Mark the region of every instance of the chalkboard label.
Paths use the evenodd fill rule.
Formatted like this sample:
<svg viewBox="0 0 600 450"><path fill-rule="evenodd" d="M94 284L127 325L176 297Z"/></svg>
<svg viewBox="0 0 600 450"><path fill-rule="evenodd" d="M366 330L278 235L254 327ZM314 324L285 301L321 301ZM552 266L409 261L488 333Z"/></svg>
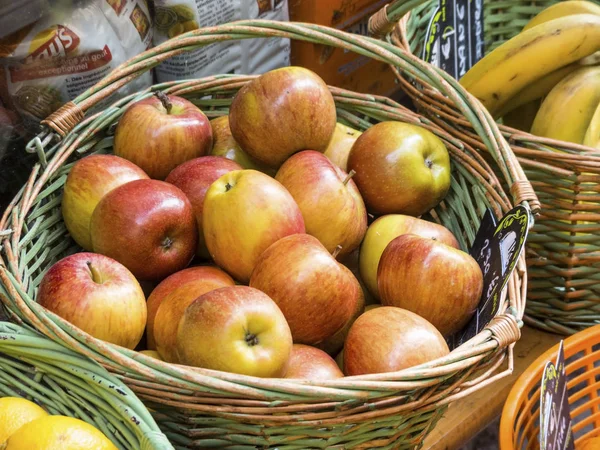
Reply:
<svg viewBox="0 0 600 450"><path fill-rule="evenodd" d="M440 0L439 4L433 14L427 29L423 50L422 59L444 70L458 80L478 61L484 56L484 47L483 0Z"/></svg>

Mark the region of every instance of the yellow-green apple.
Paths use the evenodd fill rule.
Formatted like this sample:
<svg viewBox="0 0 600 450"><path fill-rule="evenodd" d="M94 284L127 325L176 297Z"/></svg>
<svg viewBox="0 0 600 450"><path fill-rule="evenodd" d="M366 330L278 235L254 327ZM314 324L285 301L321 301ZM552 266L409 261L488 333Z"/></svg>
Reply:
<svg viewBox="0 0 600 450"><path fill-rule="evenodd" d="M343 349L336 355L335 360L335 361L338 367L343 371L344 367L344 351Z"/></svg>
<svg viewBox="0 0 600 450"><path fill-rule="evenodd" d="M234 138L249 155L273 168L279 167L289 156L298 151L309 149L323 152L331 139L335 127L337 116L333 97L324 81L315 73L303 67L290 66L277 69L264 73L242 87L235 97L230 107L229 118L231 131Z"/></svg>
<svg viewBox="0 0 600 450"><path fill-rule="evenodd" d="M81 252L66 257L53 264L43 277L40 284L37 296L38 303L95 338L134 350L143 335L147 316L146 299L138 282L132 273L120 263L109 257L89 252Z"/></svg>
<svg viewBox="0 0 600 450"><path fill-rule="evenodd" d="M473 257L462 251L435 240L411 234L398 237L391 241L383 252L379 264L377 277L380 296L383 305L400 307L420 315L430 322L446 337L462 329L473 315L480 300L483 286L483 277L480 267Z"/></svg>
<svg viewBox="0 0 600 450"><path fill-rule="evenodd" d="M180 97L157 92L155 95L139 101L129 106L119 121L115 131L114 150L115 154L131 161L140 167L153 179L164 180L175 167L188 160L208 154L213 144L212 128L206 115L190 101Z"/></svg>
<svg viewBox="0 0 600 450"><path fill-rule="evenodd" d="M248 169L229 172L221 177L210 186L205 198L203 217L204 236L209 253L216 263L240 282L247 283L261 253L274 242L288 235L306 232L301 212L293 198L281 184L264 173Z"/></svg>
<svg viewBox="0 0 600 450"><path fill-rule="evenodd" d="M90 231L90 224L92 213L102 197L113 189L130 181L150 178L143 170L134 164L122 158L112 155L90 155L76 162L72 167L65 182L61 206L64 222L72 238L85 250L92 251L92 245Z"/></svg>
<svg viewBox="0 0 600 450"><path fill-rule="evenodd" d="M210 155L224 157L236 162L244 169L254 169L265 173L271 176L275 175L276 171L268 166L253 158L245 152L241 148L232 136L229 124L229 115L214 118L210 121L213 133L213 146Z"/></svg>
<svg viewBox="0 0 600 450"><path fill-rule="evenodd" d="M315 381L336 379L344 376L340 369L333 358L323 351L314 347L301 344L294 344L292 350L287 371L284 378L293 379L306 379Z"/></svg>
<svg viewBox="0 0 600 450"><path fill-rule="evenodd" d="M359 317L354 323L350 330L344 346L343 365L345 375L350 376L398 371L425 363L447 355L450 351L442 335L434 326L421 316L401 308L386 306L372 309Z"/></svg>
<svg viewBox="0 0 600 450"><path fill-rule="evenodd" d="M289 327L282 313L275 302L262 292L247 286L233 286L213 290L194 300L186 309L178 325L177 344L178 355L182 364L222 371L260 377L283 377L287 369L292 347L292 338Z"/></svg>
<svg viewBox="0 0 600 450"><path fill-rule="evenodd" d="M358 282L351 271L337 261L314 236L306 234L295 234L278 240L263 252L258 261L250 279L250 286L265 292L278 304L289 324L295 343L315 345L334 335L348 322L355 313L356 305L362 293Z"/></svg>
<svg viewBox="0 0 600 450"><path fill-rule="evenodd" d="M459 245L455 237L448 229L441 225L414 217L400 214L389 214L378 218L370 224L360 248L359 265L361 278L373 296L378 299L379 295L377 285L377 272L381 255L389 243L398 236L406 234L414 234L436 240L458 249Z"/></svg>
<svg viewBox="0 0 600 450"><path fill-rule="evenodd" d="M148 336L152 334L154 339L156 349L165 361L174 363L178 362L176 347L177 330L178 324L187 306L198 297L214 289L235 285L234 279L217 267L205 266L198 266L182 270L168 277L160 283L148 300L148 309L155 309L156 313L151 322L149 317L147 329Z"/></svg>
<svg viewBox="0 0 600 450"><path fill-rule="evenodd" d="M198 235L195 219L190 201L180 189L163 181L146 179L132 181L116 188L104 196L97 206L92 216L91 225L92 244L95 252L106 255L122 263L139 279L159 280L186 267L194 256L196 250Z"/></svg>
<svg viewBox="0 0 600 450"><path fill-rule="evenodd" d="M222 157L210 156L203 156L186 162L176 167L168 176L165 181L176 186L184 192L190 201L192 205L196 219L198 231L198 244L196 254L201 258L207 259L210 256L206 247L202 222L204 201L206 193L211 184L223 175L234 170L240 170L243 168L237 163Z"/></svg>
<svg viewBox="0 0 600 450"><path fill-rule="evenodd" d="M364 298L364 305L378 304L379 300L371 294L370 290L367 287L363 279L359 269L359 261L361 252L359 247L349 254L339 259L339 261L347 267L352 272L359 282L361 287Z"/></svg>
<svg viewBox="0 0 600 450"><path fill-rule="evenodd" d="M356 172L354 179L361 193L369 212L375 214L383 214L398 213L419 216L436 206L446 195L449 189L451 179L449 154L443 142L431 132L419 126L395 121L379 122L367 130L357 139L351 150L348 161L348 169Z"/></svg>
<svg viewBox="0 0 600 450"><path fill-rule="evenodd" d="M279 169L275 178L288 190L298 205L303 217L307 233L316 237L331 254L339 247L338 252L339 256L347 255L360 245L367 228L367 215L364 203L351 177L336 166L324 154L311 150L305 150L291 156Z"/></svg>
<svg viewBox="0 0 600 450"><path fill-rule="evenodd" d="M345 172L348 172L347 164L349 155L352 147L356 140L361 134L363 133L343 124L338 122L335 128L331 139L324 153L327 158L338 167Z"/></svg>

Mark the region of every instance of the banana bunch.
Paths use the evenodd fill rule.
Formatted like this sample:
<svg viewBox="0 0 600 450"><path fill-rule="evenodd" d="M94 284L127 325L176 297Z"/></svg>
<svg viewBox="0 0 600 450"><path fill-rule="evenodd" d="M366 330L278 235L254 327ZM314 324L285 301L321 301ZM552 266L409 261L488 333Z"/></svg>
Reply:
<svg viewBox="0 0 600 450"><path fill-rule="evenodd" d="M470 69L460 80L461 85L478 98L496 119L502 118L505 124L541 136L600 148L600 5L584 0L567 0L548 7L532 19L519 34L492 51Z"/></svg>

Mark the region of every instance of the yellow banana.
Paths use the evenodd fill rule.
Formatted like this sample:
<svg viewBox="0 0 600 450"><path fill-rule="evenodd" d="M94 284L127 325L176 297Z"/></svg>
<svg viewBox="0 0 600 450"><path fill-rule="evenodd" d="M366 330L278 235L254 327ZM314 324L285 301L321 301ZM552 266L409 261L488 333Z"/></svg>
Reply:
<svg viewBox="0 0 600 450"><path fill-rule="evenodd" d="M600 50L600 17L592 14L577 14L548 21L519 34L495 49L478 62L461 78L460 83L484 104L493 115L512 97L523 88L550 72L572 63Z"/></svg>
<svg viewBox="0 0 600 450"><path fill-rule="evenodd" d="M553 88L543 101L532 126L531 133L540 136L582 144L590 123L600 101L600 65L590 67L584 67L572 73L566 77Z"/></svg>
<svg viewBox="0 0 600 450"><path fill-rule="evenodd" d="M526 132L529 132L541 104L541 99L538 98L519 106L503 115L503 123L507 126Z"/></svg>
<svg viewBox="0 0 600 450"><path fill-rule="evenodd" d="M555 19L571 15L580 14L591 14L600 15L600 6L589 1L581 0L568 0L559 2L546 8L529 21L522 31L525 31L538 25L549 21Z"/></svg>
<svg viewBox="0 0 600 450"><path fill-rule="evenodd" d="M599 103L592 118L588 127L585 134L583 144L595 148L600 149L600 103Z"/></svg>

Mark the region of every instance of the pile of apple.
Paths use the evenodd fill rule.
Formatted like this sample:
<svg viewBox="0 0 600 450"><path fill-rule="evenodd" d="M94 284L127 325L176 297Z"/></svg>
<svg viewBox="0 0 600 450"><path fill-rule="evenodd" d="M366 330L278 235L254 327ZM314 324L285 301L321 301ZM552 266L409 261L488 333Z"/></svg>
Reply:
<svg viewBox="0 0 600 450"><path fill-rule="evenodd" d="M320 379L402 370L448 354L445 338L460 330L473 314L481 296L482 275L477 262L462 250L448 228L419 218L444 199L450 187L450 159L444 143L425 128L394 121L380 122L362 133L338 122L334 100L323 80L305 68L287 67L263 74L245 85L235 96L228 115L210 121L197 106L178 96L158 93L128 106L115 130L114 155L90 155L77 161L68 174L62 200L63 219L73 239L85 250L58 261L45 273L38 291L38 303L93 336L130 349L145 348L140 342L145 332L147 353L168 362L255 376Z"/></svg>

